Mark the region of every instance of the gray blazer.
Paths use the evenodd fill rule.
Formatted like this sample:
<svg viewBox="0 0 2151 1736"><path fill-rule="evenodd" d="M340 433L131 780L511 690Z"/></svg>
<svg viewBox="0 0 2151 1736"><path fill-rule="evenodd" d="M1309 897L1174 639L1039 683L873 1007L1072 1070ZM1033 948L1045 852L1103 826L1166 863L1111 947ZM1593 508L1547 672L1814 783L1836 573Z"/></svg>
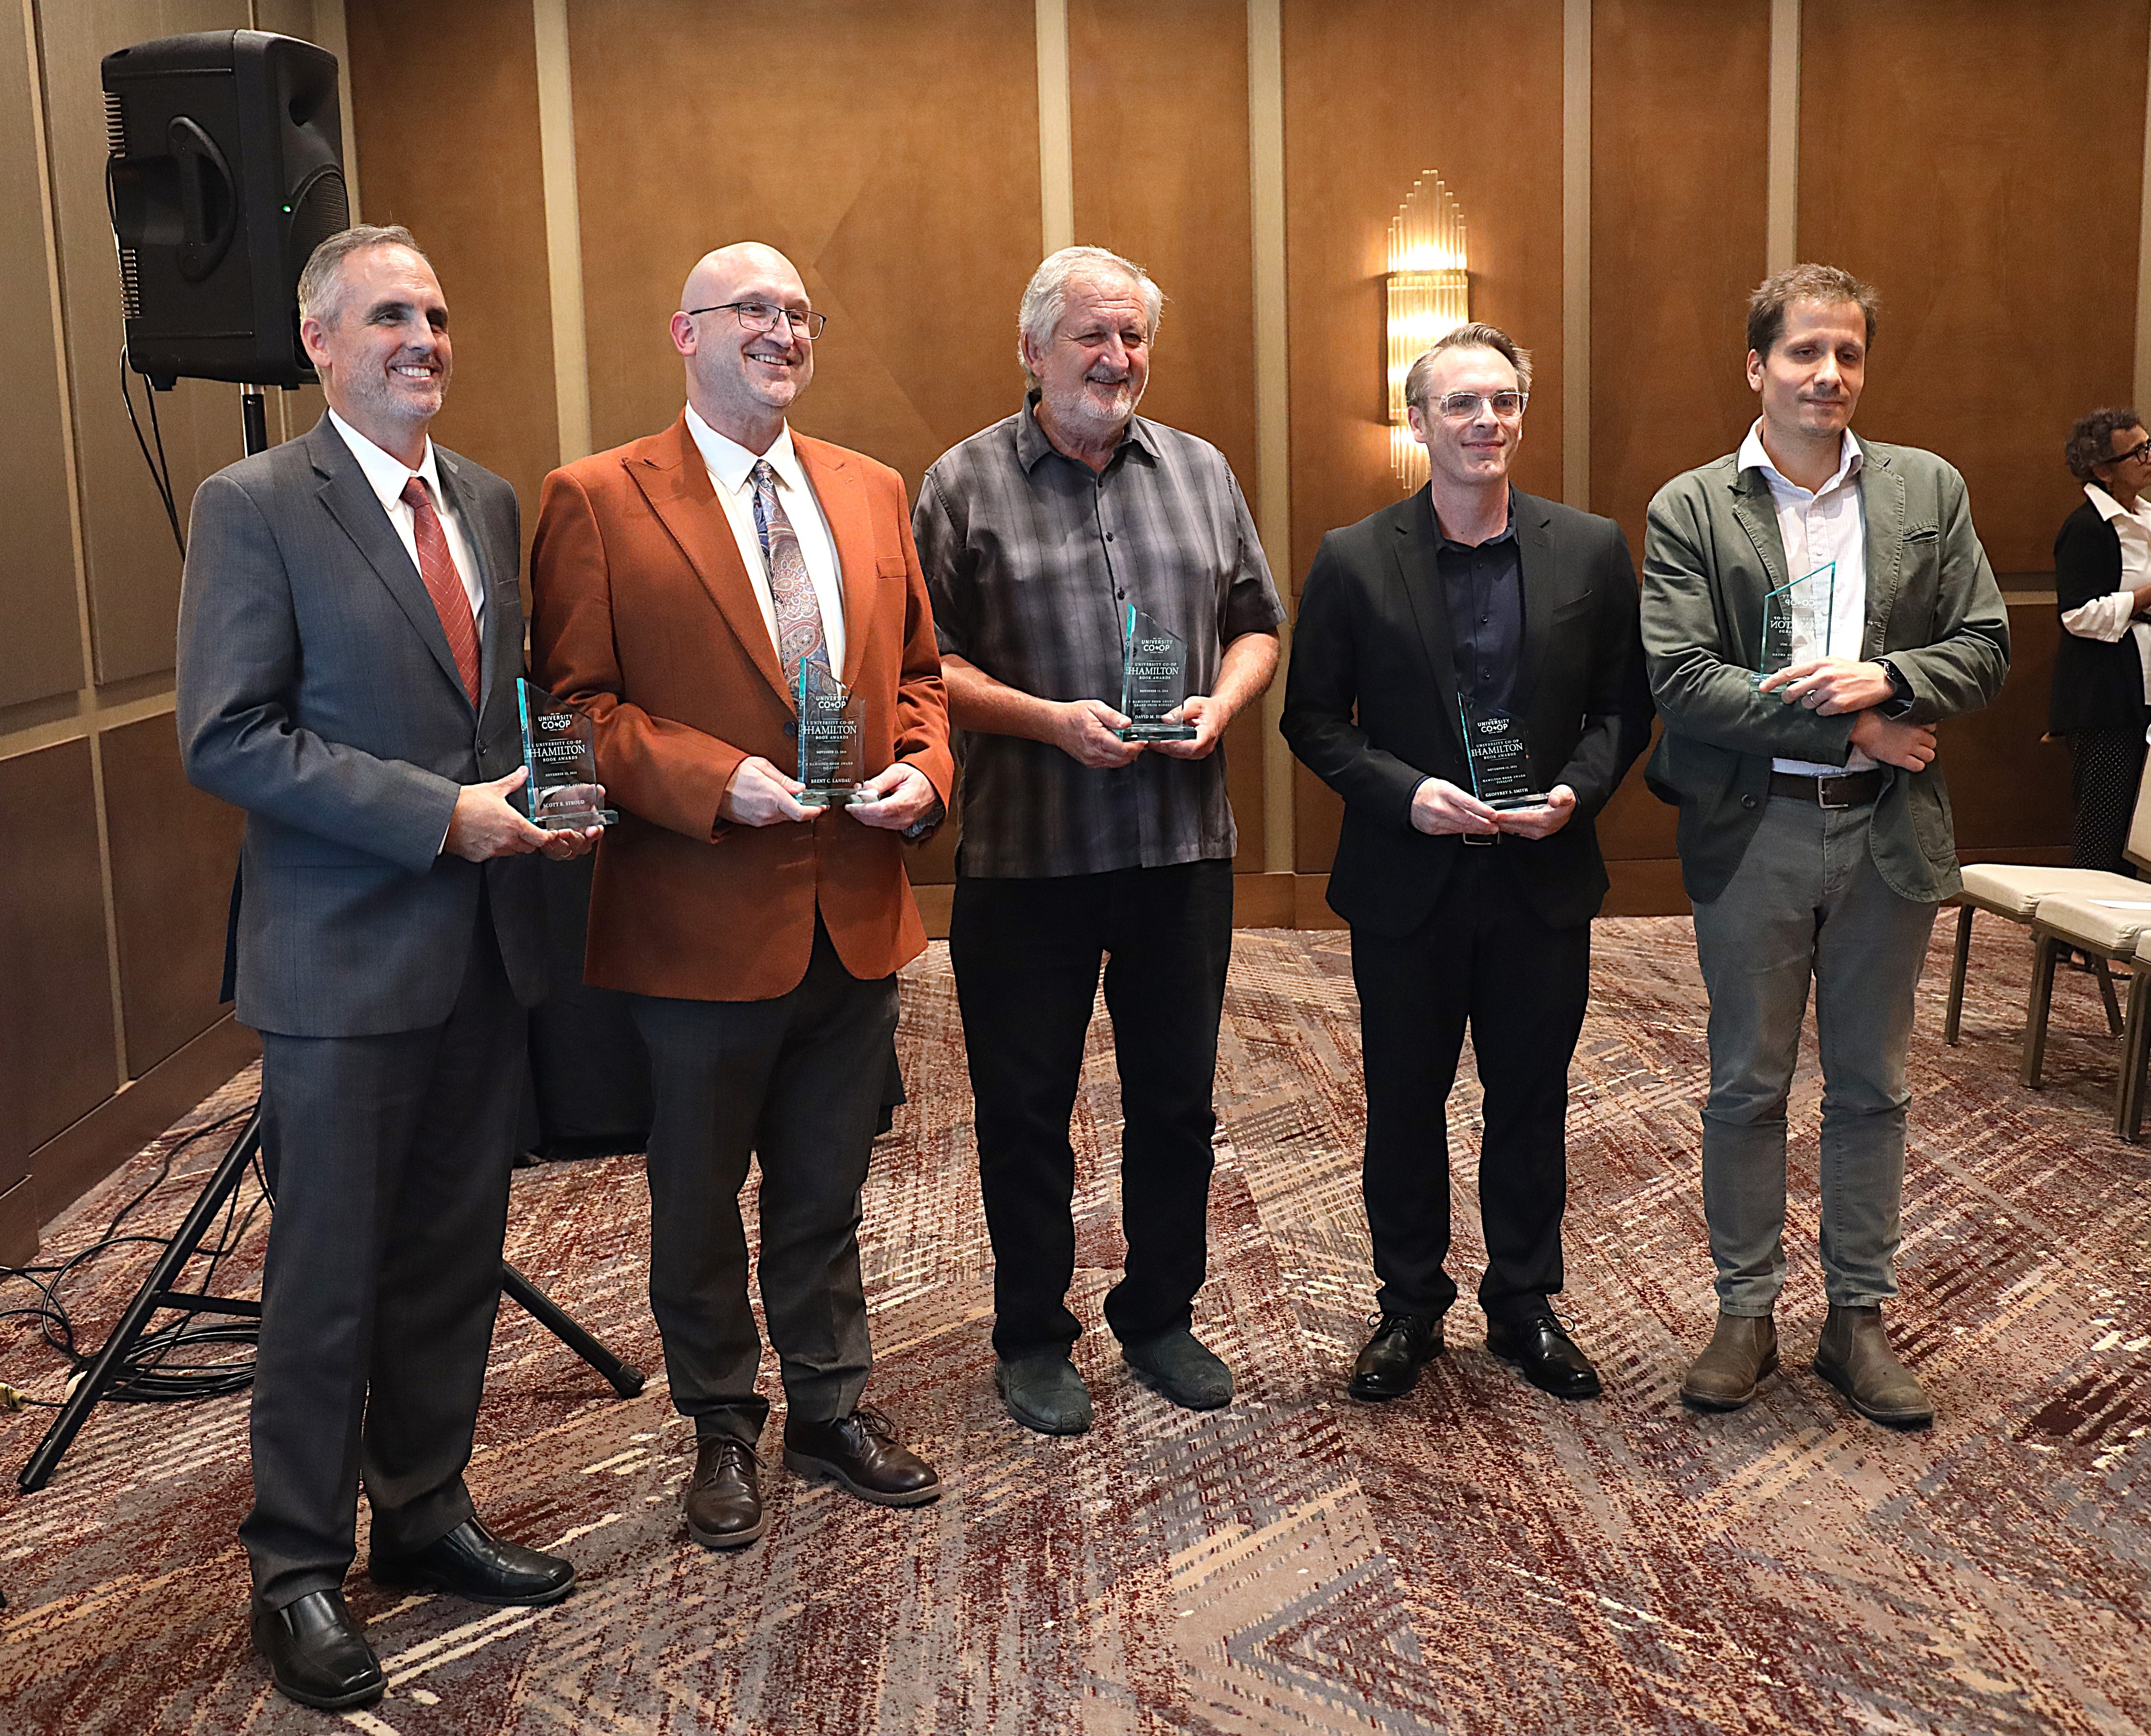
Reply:
<svg viewBox="0 0 2151 1736"><path fill-rule="evenodd" d="M344 440L325 418L305 436L234 464L203 482L194 499L180 617L177 721L186 776L198 787L247 811L237 929L237 1018L251 1028L301 1036L354 1036L419 1029L444 1022L457 997L480 911L489 911L512 989L526 1006L543 995L543 914L536 855L477 864L439 853L460 785L501 777L521 762L515 681L524 670L518 503L508 483L437 446L443 493L480 566L485 590L480 710L474 716L428 592Z"/></svg>
<svg viewBox="0 0 2151 1736"><path fill-rule="evenodd" d="M1824 717L1754 691L1764 594L1790 579L1767 480L1728 455L1673 478L1659 491L1648 509L1640 620L1650 681L1665 729L1646 774L1653 792L1679 807L1678 845L1688 896L1706 902L1723 892L1761 819L1774 757L1842 765L1849 757L1851 715ZM1862 658L1888 655L1914 689L1907 721L1930 724L1986 706L2000 692L2010 658L2007 609L1971 521L1962 476L1932 453L1860 439L1868 591ZM1884 882L1905 898L1937 902L1961 888L1943 771L1944 753L1920 774L1890 767L1871 822L1870 852Z"/></svg>

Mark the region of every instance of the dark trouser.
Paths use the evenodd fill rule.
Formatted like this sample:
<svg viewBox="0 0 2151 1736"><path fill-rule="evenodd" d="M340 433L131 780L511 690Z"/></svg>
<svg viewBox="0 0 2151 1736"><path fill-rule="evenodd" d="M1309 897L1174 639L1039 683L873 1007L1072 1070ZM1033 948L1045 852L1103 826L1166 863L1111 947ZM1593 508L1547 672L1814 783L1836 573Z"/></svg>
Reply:
<svg viewBox="0 0 2151 1736"><path fill-rule="evenodd" d="M272 1607L340 1585L354 1556L357 1496L362 1480L372 1511L372 1548L382 1555L420 1550L473 1515L463 1480L497 1308L525 1030L483 906L464 979L447 1023L427 1030L364 1037L309 1038L263 1033L265 1151L275 1196L251 1417L255 1506L240 1527L258 1597Z"/></svg>
<svg viewBox="0 0 2151 1736"><path fill-rule="evenodd" d="M2146 731L2140 726L2133 729L2083 731L2070 737L2073 773L2074 827L2070 866L2126 874L2134 873L2123 855L2146 755Z"/></svg>
<svg viewBox="0 0 2151 1736"><path fill-rule="evenodd" d="M1064 1300L1074 1273L1072 1112L1102 957L1122 1100L1121 1191L1126 1273L1105 1300L1106 1320L1124 1343L1191 1324L1192 1299L1205 1278L1217 1043L1231 944L1232 888L1229 861L1210 861L1042 879L958 878L949 939L969 1057L983 1197L995 1261L995 1353L1005 1359L1070 1347L1081 1329Z"/></svg>
<svg viewBox="0 0 2151 1736"><path fill-rule="evenodd" d="M1363 1182L1382 1310L1440 1317L1459 1293L1445 1266L1452 1238L1446 1108L1468 1020L1484 1099L1479 1202L1488 1261L1478 1294L1487 1317L1516 1324L1541 1313L1565 1281L1560 1237L1566 1191L1565 1131L1568 1069L1588 998L1589 924L1552 928L1534 914L1516 883L1512 852L1529 845L1465 846L1434 911L1419 929L1402 939L1353 931L1352 964L1361 1006L1367 1121Z"/></svg>
<svg viewBox="0 0 2151 1736"><path fill-rule="evenodd" d="M650 1053L655 1116L646 1160L652 1217L650 1296L664 1345L672 1400L703 1439L728 1434L752 1445L767 1418L768 1402L754 1389L762 1347L747 1296L748 1253L738 1197L752 1155L761 1164L759 1282L770 1338L778 1353L790 1417L802 1422L828 1421L856 1408L872 1366L857 1237L861 1202L899 1006L896 977L861 981L847 972L817 918L811 963L797 986L772 1000L728 1003L634 996L634 1017Z"/></svg>

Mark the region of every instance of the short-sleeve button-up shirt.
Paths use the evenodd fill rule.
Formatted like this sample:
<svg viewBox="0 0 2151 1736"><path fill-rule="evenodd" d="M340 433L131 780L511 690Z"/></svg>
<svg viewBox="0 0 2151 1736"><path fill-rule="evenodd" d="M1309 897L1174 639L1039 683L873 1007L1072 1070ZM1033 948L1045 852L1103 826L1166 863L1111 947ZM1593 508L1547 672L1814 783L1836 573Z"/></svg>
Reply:
<svg viewBox="0 0 2151 1736"><path fill-rule="evenodd" d="M1208 693L1218 676L1224 645L1248 631L1273 631L1284 617L1248 509L1223 454L1199 438L1136 417L1101 473L1054 449L1033 414L1035 391L1022 410L954 447L926 473L914 512L914 531L943 654L959 656L1006 686L1054 701L1096 697L1117 707L1122 690L1122 622L1131 605L1187 641L1190 692ZM963 733L956 743L963 775L959 873L978 878L1047 878L1232 857L1237 846L1222 748L1197 762L1146 752L1124 768L1086 768L1055 747L1017 736Z"/></svg>

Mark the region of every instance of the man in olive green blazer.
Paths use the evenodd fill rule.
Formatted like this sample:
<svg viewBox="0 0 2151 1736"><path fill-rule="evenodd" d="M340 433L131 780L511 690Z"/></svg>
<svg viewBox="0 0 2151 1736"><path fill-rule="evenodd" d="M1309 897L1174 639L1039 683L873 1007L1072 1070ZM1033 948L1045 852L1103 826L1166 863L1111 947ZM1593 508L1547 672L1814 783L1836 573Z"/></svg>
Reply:
<svg viewBox="0 0 2151 1736"><path fill-rule="evenodd" d="M1703 1116L1703 1194L1721 1313L1713 1339L1683 1379L1683 1399L1701 1410L1738 1409L1779 1360L1773 1310L1784 1277L1786 1103L1811 982L1823 1068L1820 1248L1829 1313L1813 1365L1865 1416L1901 1428L1930 1424L1932 1404L1889 1346L1880 1311L1895 1288L1912 998L1938 903L1961 888L1935 726L1992 702L2003 682L2010 652L2006 607L1972 525L1962 477L1931 453L1860 440L1850 432L1874 332L1874 291L1835 268L1802 265L1770 278L1751 297L1747 372L1762 411L1739 450L1668 483L1649 508L1640 616L1650 679L1665 730L1647 777L1661 799L1679 804L1678 846L1709 1002L1710 1091ZM1764 655L1765 595L1801 580L1786 667Z"/></svg>

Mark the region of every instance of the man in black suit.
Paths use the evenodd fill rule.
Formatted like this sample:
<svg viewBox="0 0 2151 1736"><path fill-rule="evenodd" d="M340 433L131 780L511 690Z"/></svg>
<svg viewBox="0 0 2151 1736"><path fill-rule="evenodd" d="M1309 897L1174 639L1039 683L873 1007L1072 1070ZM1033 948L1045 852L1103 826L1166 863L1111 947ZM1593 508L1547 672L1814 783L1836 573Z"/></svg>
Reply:
<svg viewBox="0 0 2151 1736"><path fill-rule="evenodd" d="M1418 359L1407 378L1408 418L1430 460L1429 488L1323 539L1303 590L1281 728L1296 755L1345 800L1328 902L1352 927L1354 974L1361 1003L1368 1124L1363 1179L1378 1278L1379 1324L1355 1364L1349 1391L1366 1400L1401 1396L1444 1344L1442 1320L1458 1290L1443 1268L1451 1243L1446 1101L1469 1022L1485 1101L1479 1193L1489 1263L1479 1289L1490 1348L1539 1387L1567 1399L1597 1395L1597 1374L1551 1310L1561 1286L1566 1073L1588 996L1588 929L1608 885L1592 822L1647 741L1652 708L1642 663L1634 569L1617 525L1511 488L1507 476L1520 441L1531 377L1529 357L1495 326L1473 323L1450 333ZM1506 716L1528 747L1528 805L1499 808L1477 797L1465 741Z"/></svg>
<svg viewBox="0 0 2151 1736"><path fill-rule="evenodd" d="M571 1564L489 1536L463 1483L498 1303L526 1008L542 994L543 915L535 852L561 858L587 852L595 835L539 830L506 800L524 779L515 683L523 669L518 505L507 483L428 440L451 370L447 311L437 279L407 230L359 227L322 242L299 281L301 334L330 406L313 431L208 478L195 498L180 623L178 726L190 781L247 811L236 959L237 1018L262 1033L265 1144L275 1196L251 1420L255 1506L240 1529L253 1570L253 1637L287 1698L333 1710L369 1703L383 1692L382 1672L339 1592L355 1552L359 1483L371 1506L370 1577L498 1604L547 1604L573 1587Z"/></svg>

